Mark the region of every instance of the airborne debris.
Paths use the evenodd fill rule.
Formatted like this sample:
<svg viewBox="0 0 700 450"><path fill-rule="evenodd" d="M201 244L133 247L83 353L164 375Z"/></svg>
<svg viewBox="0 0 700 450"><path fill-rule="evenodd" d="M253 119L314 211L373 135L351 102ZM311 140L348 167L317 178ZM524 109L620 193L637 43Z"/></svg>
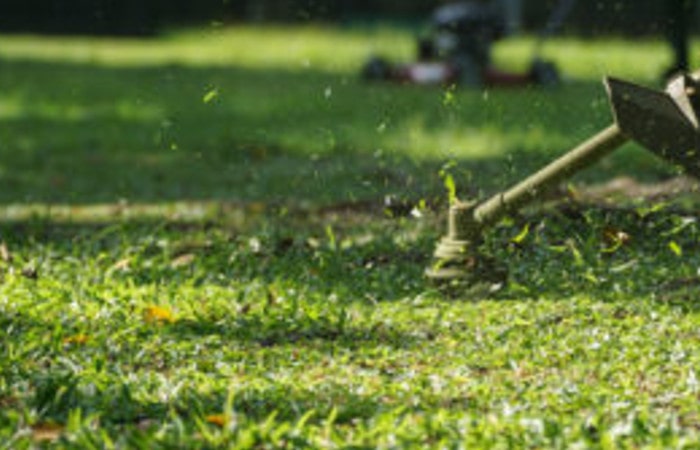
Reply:
<svg viewBox="0 0 700 450"><path fill-rule="evenodd" d="M212 88L205 93L202 99L202 103L209 104L219 96L219 90L216 88Z"/></svg>

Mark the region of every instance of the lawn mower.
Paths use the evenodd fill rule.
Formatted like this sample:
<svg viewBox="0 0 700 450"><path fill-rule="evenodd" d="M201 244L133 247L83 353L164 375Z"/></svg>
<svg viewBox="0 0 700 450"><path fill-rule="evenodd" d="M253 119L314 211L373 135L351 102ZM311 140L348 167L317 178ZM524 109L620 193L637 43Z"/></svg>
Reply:
<svg viewBox="0 0 700 450"><path fill-rule="evenodd" d="M492 44L508 35L504 13L492 4L472 1L446 4L435 11L431 18L428 37L418 40L417 62L407 64L394 64L382 57L372 56L362 68L362 77L367 80L384 80L417 84L456 84L468 86L496 86L556 85L560 82L559 72L555 64L540 57L541 50L545 41L562 23L574 5L575 0L562 0L555 9L537 43L528 71L524 73L510 72L498 69L491 62Z"/></svg>

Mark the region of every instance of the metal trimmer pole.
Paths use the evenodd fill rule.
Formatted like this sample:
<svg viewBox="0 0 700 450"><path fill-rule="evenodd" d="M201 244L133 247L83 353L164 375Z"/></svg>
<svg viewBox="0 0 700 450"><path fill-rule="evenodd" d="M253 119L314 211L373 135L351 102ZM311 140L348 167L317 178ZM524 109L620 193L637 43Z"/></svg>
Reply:
<svg viewBox="0 0 700 450"><path fill-rule="evenodd" d="M505 216L538 199L548 190L582 170L592 165L630 140L638 142L665 160L682 167L692 175L700 177L700 122L697 117L700 106L700 75L680 77L672 81L664 92L644 88L621 80L609 79L605 81L615 120L613 124L513 187L492 197L481 204L457 202L450 206L447 235L438 243L435 253L435 264L426 271L427 276L437 281L473 287L505 281L506 273L502 265L479 252L478 248L482 241L484 231Z"/></svg>
<svg viewBox="0 0 700 450"><path fill-rule="evenodd" d="M582 170L594 164L630 140L622 134L618 126L614 124L599 133L521 182L504 192L495 195L474 210L474 221L482 227L492 225L509 213L525 206L543 193Z"/></svg>

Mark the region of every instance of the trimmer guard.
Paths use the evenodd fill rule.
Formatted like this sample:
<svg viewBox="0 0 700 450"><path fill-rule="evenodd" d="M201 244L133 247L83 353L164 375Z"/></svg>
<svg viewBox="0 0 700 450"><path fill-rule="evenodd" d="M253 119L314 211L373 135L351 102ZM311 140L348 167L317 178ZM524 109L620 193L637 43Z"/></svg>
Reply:
<svg viewBox="0 0 700 450"><path fill-rule="evenodd" d="M605 82L616 123L625 136L637 142L662 158L681 167L690 175L700 178L700 137L697 114L698 94L700 94L698 81L690 76L684 75L671 82L665 91L658 91L639 86L632 83L608 77Z"/></svg>

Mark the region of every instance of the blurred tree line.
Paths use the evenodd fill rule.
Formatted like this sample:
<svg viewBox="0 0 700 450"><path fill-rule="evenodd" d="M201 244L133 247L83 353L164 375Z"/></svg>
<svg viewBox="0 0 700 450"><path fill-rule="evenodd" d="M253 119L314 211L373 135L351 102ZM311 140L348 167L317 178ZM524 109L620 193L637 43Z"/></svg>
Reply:
<svg viewBox="0 0 700 450"><path fill-rule="evenodd" d="M167 26L204 24L214 22L320 21L345 22L358 20L393 19L419 21L426 18L435 7L444 2L439 0L207 0L66 0L3 0L0 15L0 31L13 31L63 33L111 34L119 35L152 34ZM661 31L667 21L664 0L580 0L567 21L565 29L573 33L649 34ZM523 22L526 29L537 29L545 23L557 0L522 0ZM693 29L698 30L698 20L693 20ZM700 0L688 0L696 3Z"/></svg>

